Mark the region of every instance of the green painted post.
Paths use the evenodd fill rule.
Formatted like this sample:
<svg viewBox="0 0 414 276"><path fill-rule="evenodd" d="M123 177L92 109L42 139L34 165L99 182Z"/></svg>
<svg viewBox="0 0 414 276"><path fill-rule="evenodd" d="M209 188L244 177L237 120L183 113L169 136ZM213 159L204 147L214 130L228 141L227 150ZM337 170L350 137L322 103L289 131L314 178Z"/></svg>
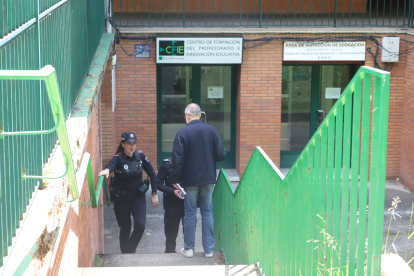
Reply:
<svg viewBox="0 0 414 276"><path fill-rule="evenodd" d="M333 239L338 245L336 248L336 252L333 252L333 260L332 260L334 268L339 268L340 264L340 251L339 247L340 237L340 224L341 190L342 168L342 156L343 152L342 148L343 126L343 101L337 100L338 104L332 111L336 113L335 146L335 151L334 188L334 207L333 216L334 220L333 227Z"/></svg>
<svg viewBox="0 0 414 276"><path fill-rule="evenodd" d="M370 99L371 93L371 75L367 73L362 73L363 79L362 108L362 116L361 139L361 146L360 175L359 210L358 241L359 241L357 255L358 257L357 264L357 276L365 276L365 245L360 242L366 240L366 220L367 216L366 212L368 188L367 189L368 175L369 149L370 129L370 113L371 103Z"/></svg>
<svg viewBox="0 0 414 276"><path fill-rule="evenodd" d="M349 202L349 167L350 163L351 135L352 102L352 95L351 91L346 91L344 99L345 100L344 107L344 133L343 150L342 179L341 210L340 243L340 274L345 275L346 274L348 262L348 224Z"/></svg>
<svg viewBox="0 0 414 276"><path fill-rule="evenodd" d="M334 191L333 193L334 181L333 177L334 167L334 156L335 150L334 146L335 136L335 116L330 116L327 121L328 127L328 142L327 171L327 182L326 187L327 191L326 212L327 213L326 220L327 228L326 230L329 235L333 236L333 197ZM327 249L327 268L330 269L332 268L332 248Z"/></svg>
<svg viewBox="0 0 414 276"><path fill-rule="evenodd" d="M321 232L323 225L318 215L320 215L320 189L319 185L320 181L321 156L321 140L320 133L321 132L317 131L314 136L315 140L315 148L314 163L313 167L314 169L313 174L315 179L313 183L313 237L314 243L313 260L314 268L311 275L316 275L316 268L323 264L323 256L321 248L321 242L323 239Z"/></svg>
<svg viewBox="0 0 414 276"><path fill-rule="evenodd" d="M320 231L324 230L325 232L327 227L326 223L327 219L326 210L326 199L327 195L326 191L327 159L327 153L328 147L327 143L328 135L328 128L326 123L322 123L321 130L321 152L320 173L319 190L320 194L319 211L319 215L324 219L321 222L321 227ZM323 243L320 253L319 259L322 265L327 268L327 259L326 255L327 245L326 247L327 242L327 238L326 234L322 234L321 240Z"/></svg>
<svg viewBox="0 0 414 276"><path fill-rule="evenodd" d="M370 182L369 219L369 229L373 229L369 232L368 239L368 257L372 258L368 263L368 275L372 276L379 275L381 270L380 263L381 259L382 241L383 212L385 193L384 194L385 185L387 137L388 125L389 86L389 74L383 74L379 76L375 76L374 85L374 95L372 117L372 122L379 122L372 125L372 136L377 138L371 140L371 148L378 149L371 151Z"/></svg>
<svg viewBox="0 0 414 276"><path fill-rule="evenodd" d="M304 270L303 275L312 275L313 265L313 256L314 244L312 241L313 228L312 211L313 208L309 208L313 203L313 176L314 154L314 141L308 144L307 149L305 153L308 157L308 159L305 177L306 177L305 184L305 188L306 192L305 201L304 205L308 207L305 210L306 217L305 220L305 228L306 246L305 244L306 252L306 265Z"/></svg>
<svg viewBox="0 0 414 276"><path fill-rule="evenodd" d="M350 212L349 229L357 229L357 211L358 191L359 187L358 183L359 169L359 161L360 157L359 153L360 149L360 137L361 107L361 95L362 83L361 78L358 78L355 83L354 97L353 106L353 113L352 117L353 121L352 126L352 152L351 156L352 160L351 164L352 166L351 175L352 173L351 180L350 203ZM355 270L357 235L357 231L350 231L349 236L349 275L355 275Z"/></svg>

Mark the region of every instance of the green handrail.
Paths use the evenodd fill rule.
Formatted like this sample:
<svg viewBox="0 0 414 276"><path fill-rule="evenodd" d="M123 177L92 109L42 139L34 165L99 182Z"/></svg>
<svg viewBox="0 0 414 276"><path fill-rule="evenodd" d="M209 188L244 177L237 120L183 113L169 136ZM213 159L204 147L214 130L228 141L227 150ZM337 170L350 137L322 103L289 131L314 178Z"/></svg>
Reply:
<svg viewBox="0 0 414 276"><path fill-rule="evenodd" d="M87 204L92 203L92 208L97 208L99 204L99 198L102 187L103 187L104 193L106 200L106 206L110 207L111 205L110 199L108 193L107 186L105 180L105 176L100 176L98 182L98 184L95 191L94 179L93 176L92 165L89 153L84 153L82 163L86 162L87 164L87 176L89 188L90 193L91 197L89 201L85 203L82 202L82 206Z"/></svg>
<svg viewBox="0 0 414 276"><path fill-rule="evenodd" d="M252 263L259 261L264 273L268 275L310 275L341 275L376 276L380 274L383 227L388 121L389 92L390 78L389 72L367 67L361 67L291 168L285 178L260 146L255 149L236 190L231 185L224 171L220 172L213 196L213 207L216 250L222 250L229 265ZM368 188L369 181L369 211L367 216Z"/></svg>
<svg viewBox="0 0 414 276"><path fill-rule="evenodd" d="M58 134L59 141L65 161L66 171L64 175L56 178L61 178L67 174L68 176L69 186L72 198L75 199L79 199L79 194L71 152L66 128L64 115L60 93L55 69L52 66L48 65L39 70L0 70L0 80L41 80L45 81L50 105L56 126L50 130L44 131L14 132L0 132L0 139L6 136L27 135L38 135L52 132L56 130ZM23 175L23 178L28 178L47 179L54 178L56 177L40 176L33 176Z"/></svg>

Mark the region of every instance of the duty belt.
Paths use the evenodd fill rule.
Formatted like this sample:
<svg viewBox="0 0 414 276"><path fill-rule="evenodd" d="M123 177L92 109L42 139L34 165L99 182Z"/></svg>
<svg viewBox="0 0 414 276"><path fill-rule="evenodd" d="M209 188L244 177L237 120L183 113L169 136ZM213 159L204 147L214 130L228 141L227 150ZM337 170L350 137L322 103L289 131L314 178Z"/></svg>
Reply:
<svg viewBox="0 0 414 276"><path fill-rule="evenodd" d="M115 187L114 189L115 193L123 196L129 196L141 193L143 193L138 189L132 191L128 191L120 190Z"/></svg>

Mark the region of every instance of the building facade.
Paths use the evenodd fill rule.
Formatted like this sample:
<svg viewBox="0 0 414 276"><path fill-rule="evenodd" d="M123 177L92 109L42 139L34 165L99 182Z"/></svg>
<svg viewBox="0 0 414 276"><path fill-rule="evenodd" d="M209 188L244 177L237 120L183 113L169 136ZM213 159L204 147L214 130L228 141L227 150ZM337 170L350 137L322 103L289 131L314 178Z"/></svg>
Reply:
<svg viewBox="0 0 414 276"><path fill-rule="evenodd" d="M186 105L192 102L199 103L203 112L201 119L218 130L228 151L227 159L218 165L222 168L235 168L242 176L255 146L261 146L278 167L289 169L360 66L370 66L390 70L391 77L387 166L387 179L400 179L409 189L414 190L413 147L413 89L410 72L412 55L411 50L414 40L409 28L319 28L275 27L257 28L253 27L223 28L163 28L154 26L154 28L132 28L128 26L120 27L121 37L116 47L115 81L111 81L109 63L102 96L104 165L110 160L119 141L122 132L128 130L136 132L140 138L138 147L144 151L154 166L171 155L173 140L178 129L186 125L183 116ZM194 57L190 63L182 63L179 53L168 63L160 63L161 51L158 41L162 36L175 40L182 40L242 38L241 62L227 63L203 59L199 56ZM313 47L319 49L330 43L347 42L363 42L362 59L345 54L333 61L329 58L288 60L287 41L321 44ZM381 62L381 55L387 52L383 49L382 38L399 36L398 62ZM368 13L369 5L359 11L356 4L341 4L345 12ZM331 15L330 7L317 4L315 8L304 13L314 12L323 17L323 13L314 10L325 11L326 16ZM151 12L157 14L162 7L151 6ZM149 45L144 56L137 48ZM124 7L114 1L115 13ZM117 92L113 97L112 84ZM338 46L343 52L348 48ZM294 53L302 50L289 50ZM192 9L187 4L187 11ZM252 5L250 11L256 10ZM119 18L119 22L126 22Z"/></svg>

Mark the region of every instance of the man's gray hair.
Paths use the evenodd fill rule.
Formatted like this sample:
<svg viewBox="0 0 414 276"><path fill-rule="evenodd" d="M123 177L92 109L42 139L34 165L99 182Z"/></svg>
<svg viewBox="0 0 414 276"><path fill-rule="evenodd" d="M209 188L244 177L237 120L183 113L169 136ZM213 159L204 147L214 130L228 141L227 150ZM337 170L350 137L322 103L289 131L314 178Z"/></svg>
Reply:
<svg viewBox="0 0 414 276"><path fill-rule="evenodd" d="M201 109L199 105L194 103L192 103L188 105L185 110L185 114L189 114L189 116L193 118L193 117L197 117L197 118L201 116Z"/></svg>

